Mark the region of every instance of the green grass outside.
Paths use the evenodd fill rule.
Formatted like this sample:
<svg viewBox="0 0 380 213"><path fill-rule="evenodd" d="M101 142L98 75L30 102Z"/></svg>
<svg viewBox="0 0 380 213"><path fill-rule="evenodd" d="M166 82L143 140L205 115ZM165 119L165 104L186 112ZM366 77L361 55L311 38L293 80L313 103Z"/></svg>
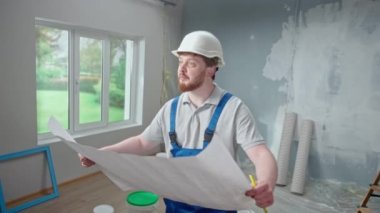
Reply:
<svg viewBox="0 0 380 213"><path fill-rule="evenodd" d="M68 95L67 91L49 90L37 90L37 125L38 133L45 133L49 131L47 126L48 120L52 114L61 124L62 124L64 128L68 129ZM100 104L96 102L96 94L82 92L80 95L81 100L80 121L82 123L87 123L101 120L100 119ZM119 121L123 120L124 116L124 110L120 108L110 107L109 114L109 122Z"/></svg>

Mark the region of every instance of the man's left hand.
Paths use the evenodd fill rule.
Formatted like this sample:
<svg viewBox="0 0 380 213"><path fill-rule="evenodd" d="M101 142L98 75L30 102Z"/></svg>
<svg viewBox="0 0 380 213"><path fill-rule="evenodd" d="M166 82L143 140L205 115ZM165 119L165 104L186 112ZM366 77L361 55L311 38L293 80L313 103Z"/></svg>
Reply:
<svg viewBox="0 0 380 213"><path fill-rule="evenodd" d="M261 208L264 208L269 206L273 204L274 201L273 190L270 186L270 185L266 183L262 183L258 182L257 186L247 191L246 191L245 195L250 197L255 200L257 206Z"/></svg>

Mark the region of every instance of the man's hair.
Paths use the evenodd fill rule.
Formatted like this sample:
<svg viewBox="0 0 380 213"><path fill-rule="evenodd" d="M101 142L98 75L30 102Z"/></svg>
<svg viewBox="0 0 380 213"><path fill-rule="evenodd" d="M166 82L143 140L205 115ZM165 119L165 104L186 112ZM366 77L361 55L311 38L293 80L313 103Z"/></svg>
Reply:
<svg viewBox="0 0 380 213"><path fill-rule="evenodd" d="M208 58L204 56L200 55L204 60L206 64L208 67L213 66L217 66L218 64L219 59L218 57Z"/></svg>
<svg viewBox="0 0 380 213"><path fill-rule="evenodd" d="M219 58L217 57L209 58L202 55L196 54L198 55L202 58L203 58L204 61L207 67L216 66L216 70L215 72L219 71L218 70L218 66ZM215 73L212 77L213 80L215 80Z"/></svg>

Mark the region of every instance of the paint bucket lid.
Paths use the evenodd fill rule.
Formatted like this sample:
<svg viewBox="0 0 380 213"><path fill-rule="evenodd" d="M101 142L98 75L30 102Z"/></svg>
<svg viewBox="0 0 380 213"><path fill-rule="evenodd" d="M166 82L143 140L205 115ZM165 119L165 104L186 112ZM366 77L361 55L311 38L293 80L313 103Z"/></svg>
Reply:
<svg viewBox="0 0 380 213"><path fill-rule="evenodd" d="M93 210L93 213L114 213L114 208L112 206L105 204L100 205L96 206Z"/></svg>
<svg viewBox="0 0 380 213"><path fill-rule="evenodd" d="M155 204L158 200L159 196L151 192L145 191L135 191L131 193L126 197L126 199L127 203L133 206L149 206Z"/></svg>

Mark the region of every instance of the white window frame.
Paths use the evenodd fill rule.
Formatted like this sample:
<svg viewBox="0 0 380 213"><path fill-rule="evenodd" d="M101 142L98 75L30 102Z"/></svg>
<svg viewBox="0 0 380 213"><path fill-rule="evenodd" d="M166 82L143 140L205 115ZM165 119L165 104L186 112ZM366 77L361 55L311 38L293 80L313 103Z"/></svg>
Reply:
<svg viewBox="0 0 380 213"><path fill-rule="evenodd" d="M69 110L68 115L69 123L69 127L68 131L76 137L80 137L112 131L120 129L142 125L143 83L145 47L145 40L140 36L132 36L84 27L40 18L35 18L35 25L49 27L68 31L69 46L68 51L69 56L68 59L68 74L69 82L68 86L69 96ZM92 123L84 124L79 124L79 45L79 41L80 37L97 39L102 41L102 86L101 121ZM126 83L125 88L129 87L129 93L125 93L125 111L129 109L129 119L124 121L108 123L108 104L109 100L108 95L110 67L110 42L111 38L125 39L127 42L127 51L126 60L133 62L127 64L125 76ZM38 134L38 144L41 145L58 141L51 133Z"/></svg>

